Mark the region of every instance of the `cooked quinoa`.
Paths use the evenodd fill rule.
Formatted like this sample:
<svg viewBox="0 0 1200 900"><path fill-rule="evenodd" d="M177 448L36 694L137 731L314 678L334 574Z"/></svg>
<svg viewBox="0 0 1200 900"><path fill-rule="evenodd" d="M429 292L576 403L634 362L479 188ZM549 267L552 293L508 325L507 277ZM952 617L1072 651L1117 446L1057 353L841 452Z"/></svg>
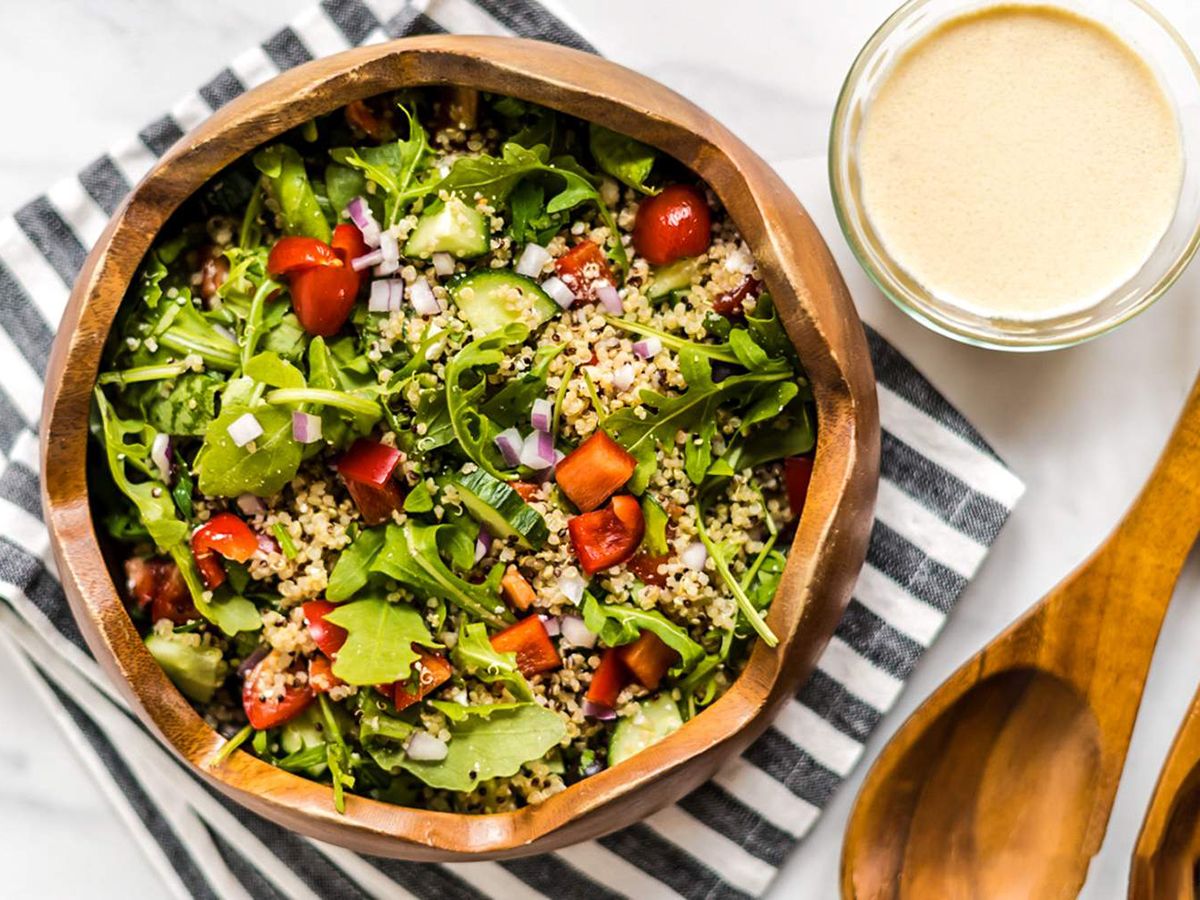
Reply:
<svg viewBox="0 0 1200 900"><path fill-rule="evenodd" d="M149 256L112 332L95 395L93 501L125 575L127 605L152 654L233 751L239 747L289 771L331 783L339 809L347 792L438 810L491 813L538 802L660 740L716 700L737 676L755 639L776 642L765 620L805 492L814 442L812 397L752 254L712 192L676 162L631 139L511 98L484 96L465 107L432 90L373 98L312 122L223 172L176 215ZM475 110L468 121L451 120L451 110Z"/></svg>

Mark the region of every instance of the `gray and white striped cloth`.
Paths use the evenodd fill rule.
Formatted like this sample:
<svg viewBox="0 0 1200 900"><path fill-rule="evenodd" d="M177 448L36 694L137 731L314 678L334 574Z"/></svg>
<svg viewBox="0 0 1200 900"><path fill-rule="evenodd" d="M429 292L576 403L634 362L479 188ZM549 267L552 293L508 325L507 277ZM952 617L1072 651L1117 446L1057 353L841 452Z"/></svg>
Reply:
<svg viewBox="0 0 1200 900"><path fill-rule="evenodd" d="M168 147L220 105L286 68L351 46L409 34L450 31L525 35L592 50L588 42L532 0L326 0L230 65L138 134L0 222L0 546L0 635L24 667L174 895L201 897L603 898L750 897L764 894L782 862L859 759L864 744L983 559L1023 488L973 428L880 336L870 333L884 427L882 480L868 560L845 617L812 677L764 736L706 785L677 804L613 835L547 855L505 863L417 864L367 857L291 834L231 804L190 775L140 725L91 659L60 590L39 505L37 441L43 370L74 276L117 204Z"/></svg>

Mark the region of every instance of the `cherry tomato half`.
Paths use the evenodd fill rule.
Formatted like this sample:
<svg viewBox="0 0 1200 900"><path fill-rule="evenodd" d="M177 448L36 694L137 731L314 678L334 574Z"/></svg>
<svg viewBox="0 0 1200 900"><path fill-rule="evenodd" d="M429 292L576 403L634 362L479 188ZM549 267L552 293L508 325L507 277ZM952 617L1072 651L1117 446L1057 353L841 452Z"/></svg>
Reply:
<svg viewBox="0 0 1200 900"><path fill-rule="evenodd" d="M348 638L347 630L330 622L325 621L324 616L337 608L335 604L322 600L314 600L303 603L302 608L309 633L321 652L332 659Z"/></svg>
<svg viewBox="0 0 1200 900"><path fill-rule="evenodd" d="M333 232L331 243L333 251L341 261L344 267L349 268L353 260L370 252L369 248L363 238L360 230L353 224L343 223L336 226Z"/></svg>
<svg viewBox="0 0 1200 900"><path fill-rule="evenodd" d="M683 258L698 256L708 248L711 238L711 212L701 191L692 185L677 184L666 187L658 194L644 200L638 208L632 237L635 250L653 265L664 265Z"/></svg>
<svg viewBox="0 0 1200 900"><path fill-rule="evenodd" d="M301 271L315 267L339 265L340 261L333 248L319 239L301 236L286 236L276 242L268 257L268 273L273 276L289 276Z"/></svg>
<svg viewBox="0 0 1200 900"><path fill-rule="evenodd" d="M590 300L595 298L594 283L599 280L615 283L613 277L602 249L592 240L584 240L575 245L567 253L555 260L555 269L558 276L572 291L579 298Z"/></svg>
<svg viewBox="0 0 1200 900"><path fill-rule="evenodd" d="M199 568L206 586L211 590L224 582L226 574L223 566L215 554L239 562L246 562L259 548L257 536L245 522L232 513L224 512L214 516L194 533L191 540L192 553Z"/></svg>
<svg viewBox="0 0 1200 900"><path fill-rule="evenodd" d="M314 694L308 684L286 687L282 694L265 693L267 686L259 683L264 680L264 667L271 663L271 672L276 661L274 650L250 670L243 684L242 698L244 710L251 726L257 730L265 730L283 724L301 713L314 700Z"/></svg>
<svg viewBox="0 0 1200 900"><path fill-rule="evenodd" d="M343 265L337 259L338 264L304 269L291 275L290 286L294 310L303 328L311 335L330 337L337 333L351 313L359 288L359 275Z"/></svg>
<svg viewBox="0 0 1200 900"><path fill-rule="evenodd" d="M165 618L179 626L199 617L178 566L171 559L146 559L135 557L126 561L125 569L129 594L141 609L149 606L151 619L156 622Z"/></svg>

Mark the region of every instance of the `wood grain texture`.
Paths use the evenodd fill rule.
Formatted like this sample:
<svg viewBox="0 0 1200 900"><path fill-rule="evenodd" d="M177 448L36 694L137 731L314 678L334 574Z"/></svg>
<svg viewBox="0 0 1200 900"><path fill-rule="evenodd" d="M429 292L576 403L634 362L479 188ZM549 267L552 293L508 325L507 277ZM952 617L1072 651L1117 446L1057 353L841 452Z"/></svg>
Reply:
<svg viewBox="0 0 1200 900"><path fill-rule="evenodd" d="M1198 691L1177 734L1159 777L1153 796L1146 812L1131 862L1128 897L1132 900L1193 900L1197 895L1197 867L1200 862L1200 691Z"/></svg>
<svg viewBox="0 0 1200 900"><path fill-rule="evenodd" d="M363 852L420 860L499 858L538 853L621 828L675 800L709 778L721 762L748 746L812 670L844 609L865 554L878 475L879 431L873 375L861 325L829 250L801 205L774 172L726 129L681 97L649 79L594 56L539 42L487 37L430 36L357 49L294 69L233 101L170 150L115 215L78 278L54 348L47 380L42 436L43 500L63 583L80 626L94 653L143 718L177 753L224 794L286 827ZM330 788L287 773L240 751L215 770L208 765L224 741L205 725L146 652L105 567L89 510L85 468L88 406L105 336L147 249L171 212L208 179L237 158L290 128L351 101L403 86L462 85L530 100L627 133L681 160L713 186L753 251L813 385L820 421L816 463L809 499L768 621L781 640L777 651L758 643L743 674L724 697L662 743L547 800L516 812L477 816L427 812L350 796L344 816L333 811Z"/></svg>
<svg viewBox="0 0 1200 900"><path fill-rule="evenodd" d="M1116 529L1094 555L1034 607L947 680L903 725L869 772L850 818L842 858L842 892L847 898L1076 898L1105 831L1158 634L1179 573L1200 529L1200 386L1198 382L1148 483Z"/></svg>

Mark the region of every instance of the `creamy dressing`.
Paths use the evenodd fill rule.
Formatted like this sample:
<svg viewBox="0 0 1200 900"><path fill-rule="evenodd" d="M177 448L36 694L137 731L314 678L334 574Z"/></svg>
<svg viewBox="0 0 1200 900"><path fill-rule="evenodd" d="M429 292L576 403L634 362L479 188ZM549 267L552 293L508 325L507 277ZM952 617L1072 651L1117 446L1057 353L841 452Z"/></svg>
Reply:
<svg viewBox="0 0 1200 900"><path fill-rule="evenodd" d="M867 215L888 253L910 276L941 300L993 318L1036 319L1087 308L1105 297L1141 269L1168 228L1178 203L1184 168L1181 132L1173 106L1147 62L1114 33L1095 21L1046 6L999 6L951 20L917 42L896 63L867 109L859 149L862 196Z"/></svg>

